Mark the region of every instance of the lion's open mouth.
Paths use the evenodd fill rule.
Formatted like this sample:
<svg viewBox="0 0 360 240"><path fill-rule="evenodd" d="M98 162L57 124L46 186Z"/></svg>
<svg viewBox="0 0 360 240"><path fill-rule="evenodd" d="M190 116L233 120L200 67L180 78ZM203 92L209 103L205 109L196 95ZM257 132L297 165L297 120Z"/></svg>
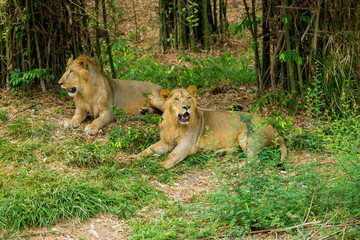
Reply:
<svg viewBox="0 0 360 240"><path fill-rule="evenodd" d="M71 88L69 91L68 89L68 93L72 93L72 94L76 92L76 87Z"/></svg>
<svg viewBox="0 0 360 240"><path fill-rule="evenodd" d="M67 90L68 94L70 97L74 97L77 91L77 89L78 88L74 87L69 90Z"/></svg>
<svg viewBox="0 0 360 240"><path fill-rule="evenodd" d="M179 122L180 122L184 123L189 122L190 118L190 116L189 112L185 112L184 114L178 114L178 118Z"/></svg>

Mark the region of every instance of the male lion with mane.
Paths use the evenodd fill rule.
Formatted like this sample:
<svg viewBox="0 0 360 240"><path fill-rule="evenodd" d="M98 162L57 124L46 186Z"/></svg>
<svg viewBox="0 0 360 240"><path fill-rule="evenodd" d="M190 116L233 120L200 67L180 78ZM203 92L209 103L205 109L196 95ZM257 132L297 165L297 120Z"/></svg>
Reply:
<svg viewBox="0 0 360 240"><path fill-rule="evenodd" d="M164 108L163 119L159 126L161 140L154 144L135 156L134 159L153 154L161 154L170 152L166 160L161 163L165 168L169 168L175 165L191 154L195 153L201 148L207 148L224 152L228 152L239 146L245 153L247 157L256 158L256 154L264 147L272 144L275 142L279 144L281 155L281 160L285 159L287 155L287 151L285 143L282 137L278 135L272 126L265 124L264 119L258 116L247 113L222 110L218 110L206 109L197 107L195 96L197 90L195 86L190 86L186 89L179 88L171 91L164 89L160 93L165 102Z"/></svg>
<svg viewBox="0 0 360 240"><path fill-rule="evenodd" d="M67 128L78 127L83 120L89 115L95 119L92 123L85 127L85 132L89 135L94 135L103 127L110 123L113 118L112 106L123 109L125 113L135 113L140 110L148 112L154 112L158 110L163 111L163 106L164 102L159 93L163 88L155 83L148 82L112 79L108 78L102 71L100 65L95 59L84 56L80 56L74 60L71 57L68 61L66 70L59 82L62 88L68 92L69 96L73 97L76 109L74 115L71 120L66 120L63 127Z"/></svg>

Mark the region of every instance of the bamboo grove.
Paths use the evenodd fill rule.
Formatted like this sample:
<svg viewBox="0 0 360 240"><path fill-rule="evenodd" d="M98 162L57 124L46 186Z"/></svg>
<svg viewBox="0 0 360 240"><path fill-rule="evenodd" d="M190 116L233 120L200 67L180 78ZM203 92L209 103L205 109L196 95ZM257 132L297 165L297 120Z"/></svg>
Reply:
<svg viewBox="0 0 360 240"><path fill-rule="evenodd" d="M220 36L226 33L228 27L228 23L226 15L226 7L227 5L225 0L159 0L160 16L160 38L161 46L164 51L170 47L174 47L178 49L191 49L192 52L196 52L200 49L209 50L211 46L218 41Z"/></svg>
<svg viewBox="0 0 360 240"><path fill-rule="evenodd" d="M360 12L360 0L239 0L245 11L239 11L238 22L229 25L227 18L228 0L158 0L159 34L159 45L165 53L170 47L185 51L190 50L194 52L205 50L220 44L222 37L249 29L254 53L256 75L259 92L270 89L275 93L280 89L294 96L304 95L315 83L321 89L323 98L331 105L341 105L341 101L359 102L360 68L359 64L360 46L359 20ZM7 87L21 83L35 87L41 86L42 90L54 84L63 70L67 57L85 54L99 57L106 56L113 77L117 77L112 59L112 42L119 38L120 33L116 26L117 19L115 6L121 5L121 1L113 0L56 0L48 1L26 0L0 0L0 29L1 33L0 44L1 60L0 87Z"/></svg>
<svg viewBox="0 0 360 240"><path fill-rule="evenodd" d="M257 75L257 82L259 89L271 88L274 93L279 89L284 89L295 96L299 94L303 94L317 83L327 104L339 109L343 101L354 103L359 102L360 70L360 34L359 30L360 2L355 0L264 0L258 3L254 0L242 0L246 9L246 14L243 24L249 28L253 39L255 54L255 64ZM261 22L257 16L262 15Z"/></svg>
<svg viewBox="0 0 360 240"><path fill-rule="evenodd" d="M37 88L40 84L42 91L54 84L64 69L68 57L76 57L80 54L96 55L100 56L100 45L104 42L110 46L109 31L104 30L109 28L107 25L106 10L113 8L112 1L96 0L93 7L89 7L88 2L84 0L55 0L47 1L25 0L0 0L0 19L1 23L0 28L1 33L0 46L1 58L0 87L23 84ZM109 55L111 61L111 49L108 47L106 51ZM112 32L116 35L116 30Z"/></svg>

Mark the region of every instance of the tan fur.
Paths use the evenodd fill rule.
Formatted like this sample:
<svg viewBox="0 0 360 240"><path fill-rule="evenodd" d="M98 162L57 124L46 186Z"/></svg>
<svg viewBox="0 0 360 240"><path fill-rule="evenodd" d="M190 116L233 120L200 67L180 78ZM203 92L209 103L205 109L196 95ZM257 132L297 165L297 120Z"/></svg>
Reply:
<svg viewBox="0 0 360 240"><path fill-rule="evenodd" d="M240 147L246 153L247 157L252 157L256 158L256 153L264 147L272 144L276 142L280 145L281 159L286 159L287 152L284 140L276 132L270 125L266 125L261 117L247 113L219 110L213 110L198 108L195 100L196 86L191 86L186 89L164 90L160 93L164 99L165 103L165 110L163 114L163 120L160 125L160 132L161 140L146 149L142 152L135 156L135 158L153 154L161 154L170 152L166 160L161 163L164 167L169 168L175 165L181 161L187 156L196 152L201 148L205 148L227 152L232 149ZM190 117L186 114L186 110Z"/></svg>
<svg viewBox="0 0 360 240"><path fill-rule="evenodd" d="M162 87L153 83L147 82L112 79L108 78L101 70L100 65L96 60L85 56L80 56L74 60L70 58L65 72L59 81L62 88L69 92L70 96L74 97L74 100L76 109L73 118L64 122L64 128L78 127L83 120L89 115L96 119L85 128L85 132L90 135L94 135L103 127L111 122L113 118L112 105L122 109L127 113L135 113L142 109L152 112L158 110L163 111L163 106L164 102L159 93ZM76 87L76 92L73 91Z"/></svg>

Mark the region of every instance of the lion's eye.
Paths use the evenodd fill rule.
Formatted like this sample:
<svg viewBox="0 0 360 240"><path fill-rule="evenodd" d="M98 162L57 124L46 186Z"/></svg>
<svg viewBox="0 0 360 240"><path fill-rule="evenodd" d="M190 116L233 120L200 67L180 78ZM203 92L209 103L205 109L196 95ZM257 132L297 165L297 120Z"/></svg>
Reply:
<svg viewBox="0 0 360 240"><path fill-rule="evenodd" d="M191 100L191 97L188 97L188 100Z"/></svg>
<svg viewBox="0 0 360 240"><path fill-rule="evenodd" d="M175 102L179 102L180 101L179 98L175 98L174 100Z"/></svg>

